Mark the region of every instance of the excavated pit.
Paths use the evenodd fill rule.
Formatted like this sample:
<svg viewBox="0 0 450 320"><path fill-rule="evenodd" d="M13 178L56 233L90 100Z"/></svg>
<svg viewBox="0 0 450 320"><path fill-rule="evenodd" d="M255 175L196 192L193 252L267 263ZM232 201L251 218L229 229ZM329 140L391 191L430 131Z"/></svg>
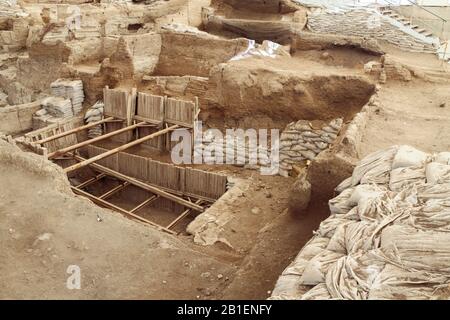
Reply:
<svg viewBox="0 0 450 320"><path fill-rule="evenodd" d="M281 1L254 1L245 5L234 0L226 2L234 7L216 7L212 18L221 17L221 28L207 24L195 31L165 26L173 17L158 16L153 22L163 28L153 32L151 23L142 19L128 18L121 26L123 33L119 35L77 39L73 41L54 41L44 34L44 42L31 43L26 53L2 68L1 82L5 84L16 70L14 79L20 86L4 86L16 104L27 103L50 92L49 85L59 78L81 79L84 85L85 109L102 98L105 85L112 89L136 89L141 92L193 101L197 96L201 110L199 117L206 128L216 128L223 132L228 128L281 129L294 122L303 121L319 131L337 119L343 119L333 141L309 159L298 161L287 177L278 176L260 176L258 171L248 167L229 165L188 165L184 166L228 176L234 185L213 203L207 203L205 213L193 212L175 226L174 230L185 243L207 246L193 246L197 250L221 261L236 263L233 275L212 294L217 298L266 298L278 276L319 225L328 215L328 199L332 198L335 186L351 174L356 153L347 153L339 145L348 146L348 129L376 92L374 77L364 72L364 67L369 61L380 62L380 54L361 43L330 40L321 41L301 35L278 38L277 33L290 23L302 24L302 15L295 16ZM161 198L140 210L135 214L164 227L178 217L185 208L180 205L169 206ZM261 43L266 39L277 40L287 45L276 58L255 56L229 61L248 48L250 35ZM130 185L108 198L112 204L130 211L148 198L149 192ZM37 110L35 105L28 105L8 118L10 127L6 133L20 134L32 130L32 114ZM132 147L126 153L172 164L170 154L145 147ZM86 187L86 192L98 197L120 185L121 181L113 178L104 178ZM98 172L85 168L69 175L69 180L74 187L95 176ZM121 145L118 141L106 140L94 146L112 149ZM264 13L248 11L254 5L262 6ZM10 30L10 24L2 24L2 30ZM305 184L292 186L302 178ZM256 289L248 283L261 283ZM19 125L11 125L13 116ZM363 130L357 125L357 136ZM88 158L87 150L83 150L83 156ZM292 196L299 202L291 203Z"/></svg>
<svg viewBox="0 0 450 320"><path fill-rule="evenodd" d="M184 211L184 207L174 204L169 204L168 201L162 198L159 198L150 204L145 206L134 213L145 219L162 226L167 226L178 217ZM128 211L132 210L151 197L152 193L149 192L132 185L127 185L126 187L104 199L116 206ZM112 177L107 177L95 182L84 188L85 191L94 196L99 197L119 186L123 185L124 182ZM84 181L96 176L98 173L88 168L79 172L72 176L69 180L74 187ZM186 230L187 226L199 213L193 213L183 219L171 229L179 235L187 235Z"/></svg>

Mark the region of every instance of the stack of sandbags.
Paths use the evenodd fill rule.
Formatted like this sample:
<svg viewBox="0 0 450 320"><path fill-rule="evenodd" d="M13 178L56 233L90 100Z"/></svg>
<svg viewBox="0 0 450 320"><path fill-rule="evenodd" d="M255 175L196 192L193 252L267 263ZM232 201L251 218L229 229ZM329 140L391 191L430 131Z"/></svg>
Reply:
<svg viewBox="0 0 450 320"><path fill-rule="evenodd" d="M17 1L13 0L0 0L0 17L25 17L29 15L29 14L25 12L23 8L19 5L18 5Z"/></svg>
<svg viewBox="0 0 450 320"><path fill-rule="evenodd" d="M307 160L312 160L321 152L326 149L335 141L343 123L342 119L338 118L319 128L314 128L312 124L308 121L302 120L288 124L286 128L282 133L280 139L280 174L286 176L294 164L303 162Z"/></svg>
<svg viewBox="0 0 450 320"><path fill-rule="evenodd" d="M53 118L44 108L39 110L32 116L32 126L33 130L36 130L47 126L48 121L52 118Z"/></svg>
<svg viewBox="0 0 450 320"><path fill-rule="evenodd" d="M70 100L72 104L72 110L74 115L78 115L82 110L82 106L84 99L83 84L81 80L70 80L58 79L51 84L51 88L53 95L65 98Z"/></svg>
<svg viewBox="0 0 450 320"><path fill-rule="evenodd" d="M47 110L43 108L43 109L38 110L32 117L32 126L33 130L35 130L46 127L52 124L57 123L63 119L64 118L53 116L47 112Z"/></svg>
<svg viewBox="0 0 450 320"><path fill-rule="evenodd" d="M84 118L86 123L91 123L99 121L103 119L104 107L104 103L100 101L98 101L91 108L90 107L86 113ZM93 127L88 130L88 136L89 138L93 138L102 135L103 131L102 129L102 125L98 125Z"/></svg>
<svg viewBox="0 0 450 320"><path fill-rule="evenodd" d="M337 118L324 125L319 128L315 128L309 121L302 120L295 122L289 124L281 134L280 138L275 141L271 141L267 136L267 146L261 145L260 140L261 137L256 137L256 141L252 143L250 139L245 140L241 139L217 138L213 135L203 137L201 143L196 143L194 147L194 155L201 157L204 162L209 164L222 163L226 163L244 167L248 169L265 169L264 174L279 174L287 177L295 164L302 164L308 160L312 160L321 152L327 149L336 139L343 124L343 119Z"/></svg>
<svg viewBox="0 0 450 320"><path fill-rule="evenodd" d="M252 170L262 169L261 168L269 170L273 168L274 173L263 173L266 174L277 174L278 170L278 158L272 158L274 152L263 145L259 145L257 140L252 142L248 139L240 139L233 137L233 139L225 137L225 139L205 136L201 143L196 143L194 147L194 157L201 159L203 163L210 164L230 164Z"/></svg>
<svg viewBox="0 0 450 320"><path fill-rule="evenodd" d="M73 114L72 105L70 99L66 99L61 97L49 97L45 99L44 99L41 105L46 110L49 115L55 117L60 118L64 118L71 117L75 114Z"/></svg>
<svg viewBox="0 0 450 320"><path fill-rule="evenodd" d="M295 260L280 277L271 299L450 299L450 247L450 153L446 152L431 155L408 146L395 146L367 155L355 168L352 176L342 182L335 190L340 194L329 201L331 216L321 223L313 238L327 243L314 255ZM304 247L299 255L317 248L308 248L317 240L313 240ZM296 291L291 288L303 288Z"/></svg>

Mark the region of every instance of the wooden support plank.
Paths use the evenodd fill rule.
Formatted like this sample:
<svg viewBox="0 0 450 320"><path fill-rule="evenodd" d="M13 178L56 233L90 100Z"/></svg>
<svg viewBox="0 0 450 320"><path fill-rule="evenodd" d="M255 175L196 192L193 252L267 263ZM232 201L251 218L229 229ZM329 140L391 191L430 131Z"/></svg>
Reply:
<svg viewBox="0 0 450 320"><path fill-rule="evenodd" d="M138 211L144 207L152 203L158 199L160 197L157 195L152 195L152 196L137 206L131 210L129 211L133 213L134 213Z"/></svg>
<svg viewBox="0 0 450 320"><path fill-rule="evenodd" d="M98 197L101 199L106 199L123 189L130 184L128 182L124 182L105 193Z"/></svg>
<svg viewBox="0 0 450 320"><path fill-rule="evenodd" d="M88 165L102 159L112 155L120 152L149 140L174 130L180 126L175 125L162 130L157 132L136 140L128 143L117 148L112 149L106 152L92 158L87 159L79 163L66 168L63 170L67 173L78 169Z"/></svg>
<svg viewBox="0 0 450 320"><path fill-rule="evenodd" d="M91 144L111 137L127 131L132 130L143 125L140 123L132 125L126 127L109 133L89 140L84 141L74 145L58 150L49 154L48 157L51 159L82 147Z"/></svg>
<svg viewBox="0 0 450 320"><path fill-rule="evenodd" d="M173 227L177 224L183 219L189 215L192 211L193 210L189 208L184 211L175 219L165 228L169 229ZM202 202L202 200L198 200L197 202L196 200L196 204L201 204Z"/></svg>
<svg viewBox="0 0 450 320"><path fill-rule="evenodd" d="M194 128L194 125L189 123L187 123L177 120L169 119L171 120L167 119L166 118L165 122L171 124L176 124L183 127L190 128L190 129Z"/></svg>
<svg viewBox="0 0 450 320"><path fill-rule="evenodd" d="M115 119L113 117L109 117L96 122L95 122L64 132L33 142L37 144L42 144L68 135L76 133L104 123L107 122L112 121Z"/></svg>
<svg viewBox="0 0 450 320"><path fill-rule="evenodd" d="M77 188L81 189L101 179L107 175L103 173L100 174L76 186Z"/></svg>
<svg viewBox="0 0 450 320"><path fill-rule="evenodd" d="M161 126L163 122L158 120L149 119L149 118L137 115L135 115L134 118L134 120L142 121L146 122L160 126Z"/></svg>
<svg viewBox="0 0 450 320"><path fill-rule="evenodd" d="M75 193L79 195L83 196L91 200L95 203L97 204L108 208L119 212L125 215L130 216L142 222L144 222L148 224L157 228L158 229L175 235L176 233L173 231L161 226L146 219L126 210L115 205L104 200L94 196L82 190L75 187L71 187L74 192Z"/></svg>
<svg viewBox="0 0 450 320"><path fill-rule="evenodd" d="M98 171L102 172L106 174L122 180L127 181L131 184L153 193L189 208L191 208L197 211L201 212L205 211L203 207L195 204L182 198L162 190L159 188L140 181L131 177L122 174L118 172L103 166L93 163L89 163L90 167ZM83 163L87 160L79 156L75 155L74 158L82 163Z"/></svg>

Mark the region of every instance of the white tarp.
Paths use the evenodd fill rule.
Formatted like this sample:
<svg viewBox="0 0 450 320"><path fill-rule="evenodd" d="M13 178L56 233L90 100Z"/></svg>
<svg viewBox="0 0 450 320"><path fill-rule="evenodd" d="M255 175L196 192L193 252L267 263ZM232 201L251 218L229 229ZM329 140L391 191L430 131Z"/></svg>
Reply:
<svg viewBox="0 0 450 320"><path fill-rule="evenodd" d="M235 61L245 59L254 56L258 56L274 58L280 55L290 55L283 50L281 45L277 43L267 40L263 41L262 45L256 44L255 40L249 40L247 49L244 51L231 58L229 61Z"/></svg>

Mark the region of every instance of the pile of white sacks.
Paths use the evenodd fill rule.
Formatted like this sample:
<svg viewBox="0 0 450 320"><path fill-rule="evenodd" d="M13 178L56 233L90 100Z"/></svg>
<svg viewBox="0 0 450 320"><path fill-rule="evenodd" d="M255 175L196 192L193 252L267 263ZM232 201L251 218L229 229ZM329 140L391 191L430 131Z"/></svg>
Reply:
<svg viewBox="0 0 450 320"><path fill-rule="evenodd" d="M292 170L292 165L303 162L306 160L312 160L321 152L326 149L335 141L340 130L343 124L343 121L340 117L319 128L314 128L310 121L302 120L288 124L286 128L282 133L280 139L280 174L287 177L288 171Z"/></svg>
<svg viewBox="0 0 450 320"><path fill-rule="evenodd" d="M52 94L57 97L61 97L70 100L73 115L78 115L82 110L82 106L84 99L83 84L81 80L69 80L59 79L50 84L51 86Z"/></svg>
<svg viewBox="0 0 450 320"><path fill-rule="evenodd" d="M60 97L46 97L41 103L42 108L35 113L32 118L32 125L34 130L45 127L51 124L56 123L62 119L72 117L73 115L71 100Z"/></svg>
<svg viewBox="0 0 450 320"><path fill-rule="evenodd" d="M100 101L97 101L92 107L88 109L85 115L84 119L87 124L88 124L99 121L103 119L104 107L104 103ZM98 136L102 135L103 130L102 129L102 125L97 125L88 129L88 137L90 138L94 138Z"/></svg>
<svg viewBox="0 0 450 320"><path fill-rule="evenodd" d="M356 166L351 177L342 182L336 189L339 195L329 201L331 216L323 221L313 237L279 278L270 299L446 299L450 296L450 152L427 154L408 146L396 146L373 153L366 157Z"/></svg>
<svg viewBox="0 0 450 320"><path fill-rule="evenodd" d="M60 117L65 118L73 116L73 113L71 101L67 99L60 97L49 97L47 98L46 98L42 101L41 105L46 111L50 116L56 117Z"/></svg>
<svg viewBox="0 0 450 320"><path fill-rule="evenodd" d="M275 164L277 168L275 171L283 176L289 176L289 172L293 169L293 165L298 164L303 164L308 160L312 160L321 152L327 149L336 139L343 124L342 118L337 118L323 125L319 128L315 127L307 120L301 120L288 124L285 129L280 135L278 144L271 142L269 136L267 146L259 144L255 145L250 144L248 139L233 139L229 142L226 137L221 139L205 134L201 143L195 143L194 152L197 156L203 156L203 160L207 163L212 164L222 161L221 163L229 163L238 166L242 166L247 169L252 169L256 170L262 167L269 168ZM274 155L274 148L279 148L278 159L273 159Z"/></svg>
<svg viewBox="0 0 450 320"><path fill-rule="evenodd" d="M44 99L41 103L42 109L37 111L32 118L34 130L45 127L51 124L56 123L64 118L68 118L79 115L82 110L82 106L84 99L83 84L81 80L69 80L59 79L50 84L51 90L53 95Z"/></svg>

